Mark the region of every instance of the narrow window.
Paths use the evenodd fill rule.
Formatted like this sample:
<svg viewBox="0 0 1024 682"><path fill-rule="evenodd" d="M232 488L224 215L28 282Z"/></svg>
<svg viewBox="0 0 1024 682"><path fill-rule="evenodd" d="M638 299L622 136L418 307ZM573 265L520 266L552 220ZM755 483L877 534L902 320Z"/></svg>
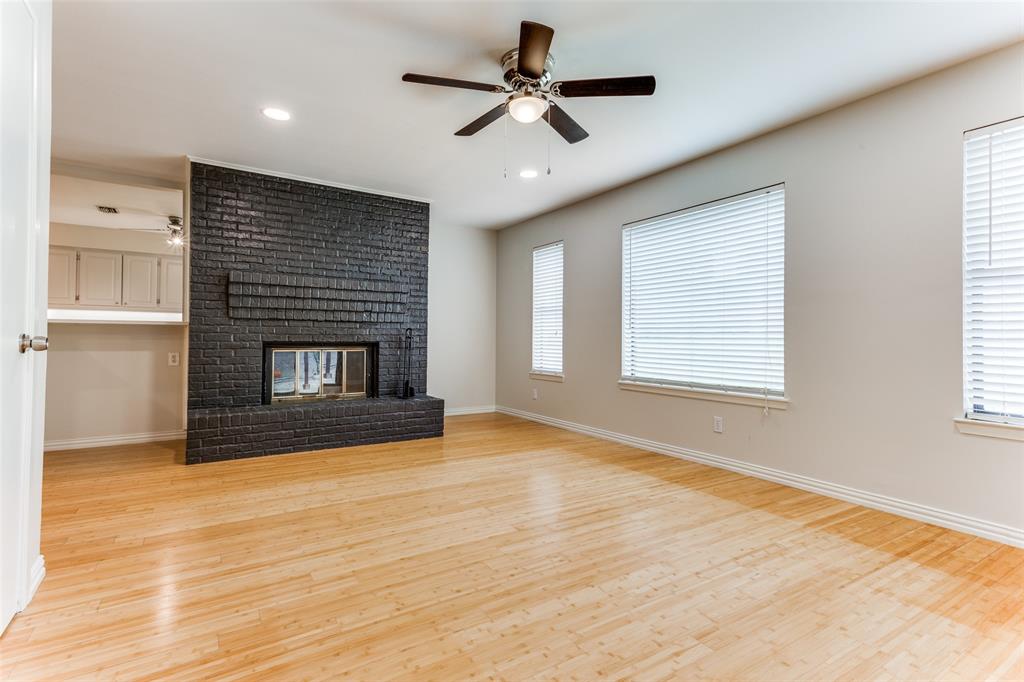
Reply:
<svg viewBox="0 0 1024 682"><path fill-rule="evenodd" d="M784 395L784 185L779 185L630 224L622 232L622 380L629 382L649 383L768 397Z"/></svg>
<svg viewBox="0 0 1024 682"><path fill-rule="evenodd" d="M532 326L532 373L562 376L563 369L563 242L558 242L533 249L533 303Z"/></svg>
<svg viewBox="0 0 1024 682"><path fill-rule="evenodd" d="M964 144L963 259L964 404L966 417L1008 423L1024 423L1024 117L965 133Z"/></svg>

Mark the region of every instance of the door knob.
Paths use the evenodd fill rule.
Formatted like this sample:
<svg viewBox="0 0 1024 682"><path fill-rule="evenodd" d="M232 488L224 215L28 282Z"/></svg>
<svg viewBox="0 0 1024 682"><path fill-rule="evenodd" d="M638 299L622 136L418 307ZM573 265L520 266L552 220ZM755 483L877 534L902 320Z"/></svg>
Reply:
<svg viewBox="0 0 1024 682"><path fill-rule="evenodd" d="M37 336L33 337L26 334L21 334L19 338L19 349L21 353L25 353L27 350L44 351L48 350L48 337L44 336Z"/></svg>

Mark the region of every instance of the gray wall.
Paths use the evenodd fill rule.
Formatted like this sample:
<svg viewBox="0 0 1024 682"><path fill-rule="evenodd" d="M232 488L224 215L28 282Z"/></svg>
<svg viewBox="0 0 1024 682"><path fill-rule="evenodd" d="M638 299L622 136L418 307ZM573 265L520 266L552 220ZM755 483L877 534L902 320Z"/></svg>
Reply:
<svg viewBox="0 0 1024 682"><path fill-rule="evenodd" d="M178 325L50 323L45 420L45 440L48 447L58 447L93 438L115 438L146 434L168 434L172 437L183 429L183 393L182 366L168 366L168 353L183 353L185 328Z"/></svg>
<svg viewBox="0 0 1024 682"><path fill-rule="evenodd" d="M482 229L444 226L432 223L430 241L428 336L428 393L445 399L446 411L453 413L493 409L495 401L496 248L498 232Z"/></svg>
<svg viewBox="0 0 1024 682"><path fill-rule="evenodd" d="M1016 528L1024 528L1024 443L958 433L952 418L962 415L961 253L962 131L1024 114L1024 48L1019 45L911 83L500 232L498 245L497 400L499 405L790 472ZM790 408L764 416L758 407L624 391L616 385L620 370L620 230L623 223L779 182L786 182L786 387ZM557 239L565 240L564 384L530 380L530 249ZM725 417L724 435L711 431L715 414Z"/></svg>

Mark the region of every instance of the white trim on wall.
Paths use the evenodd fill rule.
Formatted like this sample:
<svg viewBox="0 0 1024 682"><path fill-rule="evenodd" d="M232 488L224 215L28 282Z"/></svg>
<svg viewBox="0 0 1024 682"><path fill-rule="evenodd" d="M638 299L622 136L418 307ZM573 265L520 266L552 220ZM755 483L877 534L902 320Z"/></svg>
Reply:
<svg viewBox="0 0 1024 682"><path fill-rule="evenodd" d="M33 598L44 578L46 573L44 555L38 554L30 570L28 590L24 602L20 607L23 610Z"/></svg>
<svg viewBox="0 0 1024 682"><path fill-rule="evenodd" d="M1024 426L1016 424L991 421L991 422L969 418L954 418L954 423L959 433L1020 441L1024 441Z"/></svg>
<svg viewBox="0 0 1024 682"><path fill-rule="evenodd" d="M184 439L187 432L183 429L171 431L89 437L70 439L45 441L44 446L44 451L53 451L79 449L107 446L134 444L158 442Z"/></svg>
<svg viewBox="0 0 1024 682"><path fill-rule="evenodd" d="M1017 547L1024 547L1024 529L1007 526L924 505L754 464L730 458L640 438L499 405L497 412L653 452L728 470L852 503L985 538Z"/></svg>
<svg viewBox="0 0 1024 682"><path fill-rule="evenodd" d="M763 408L779 409L783 410L787 409L789 401L786 397L757 395L749 393L743 393L723 391L694 387L677 386L666 384L620 379L618 385L620 389L648 393L674 396L678 397L746 405Z"/></svg>
<svg viewBox="0 0 1024 682"><path fill-rule="evenodd" d="M432 199L364 187L282 172L236 164L189 155L186 157L188 161L225 168L275 177L285 179L371 194L432 204Z"/></svg>
<svg viewBox="0 0 1024 682"><path fill-rule="evenodd" d="M496 411L495 405L484 405L482 406L475 406L456 408L446 408L444 412L444 416L455 416L477 414L492 413Z"/></svg>

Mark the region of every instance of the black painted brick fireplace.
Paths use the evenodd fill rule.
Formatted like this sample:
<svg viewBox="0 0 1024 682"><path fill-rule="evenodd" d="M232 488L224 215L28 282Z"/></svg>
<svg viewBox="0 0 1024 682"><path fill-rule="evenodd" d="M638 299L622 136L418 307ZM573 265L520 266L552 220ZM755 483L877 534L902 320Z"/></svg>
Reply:
<svg viewBox="0 0 1024 682"><path fill-rule="evenodd" d="M380 196L192 162L190 192L190 299L187 464L324 448L437 436L443 433L443 400L423 395L426 383L428 206L422 202ZM264 347L290 344L303 345L376 344L375 397L264 404ZM398 398L404 376L403 340L406 328L412 328L413 346L408 369L417 398Z"/></svg>

